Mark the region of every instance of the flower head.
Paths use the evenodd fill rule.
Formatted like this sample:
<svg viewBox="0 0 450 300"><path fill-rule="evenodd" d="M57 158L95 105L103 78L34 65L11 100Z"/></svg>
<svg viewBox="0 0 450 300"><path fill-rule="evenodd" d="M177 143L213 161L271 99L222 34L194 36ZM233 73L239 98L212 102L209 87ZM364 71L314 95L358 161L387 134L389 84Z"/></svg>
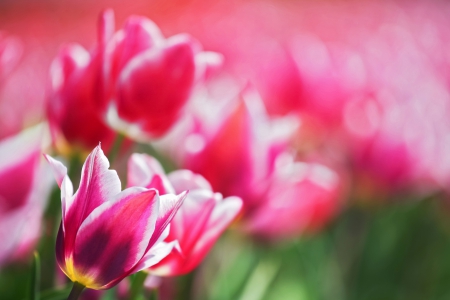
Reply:
<svg viewBox="0 0 450 300"><path fill-rule="evenodd" d="M170 242L178 240L181 252L173 251L159 263L149 268L152 273L162 276L171 276L185 274L197 267L209 251L223 231L227 228L241 210L242 202L239 197L228 197L224 199L221 194L213 192L210 185L203 177L188 170L178 170L166 175L157 160L144 154L133 154L129 161L128 169L129 185L143 186L149 188L153 187L158 189L162 194L176 192L187 189L189 193L185 201L176 214L171 223L171 230L165 241Z"/></svg>
<svg viewBox="0 0 450 300"><path fill-rule="evenodd" d="M177 210L184 200L186 192L177 196L170 194L159 197L158 190L133 187L121 192L121 184L116 172L108 169L109 162L98 145L87 158L82 170L81 182L78 190L74 195L72 184L68 176L66 167L61 163L48 156L46 158L52 166L58 183L61 189L62 209L62 220L56 243L56 253L59 266L70 279L92 289L108 289L116 284L125 277L155 264L168 254L177 242L167 243L161 242L168 233L168 225Z"/></svg>

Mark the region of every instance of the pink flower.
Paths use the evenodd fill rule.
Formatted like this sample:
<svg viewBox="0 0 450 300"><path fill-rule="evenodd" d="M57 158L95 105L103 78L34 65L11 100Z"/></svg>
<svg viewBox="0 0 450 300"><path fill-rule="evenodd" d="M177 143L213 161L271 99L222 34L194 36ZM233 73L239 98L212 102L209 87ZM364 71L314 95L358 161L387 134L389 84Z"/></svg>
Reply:
<svg viewBox="0 0 450 300"><path fill-rule="evenodd" d="M91 54L80 45L72 44L63 47L59 54L54 60L50 68L51 84L50 94L47 109L48 117L55 141L59 140L61 134L70 144L77 144L90 149L102 142L105 149L109 149L116 135L103 120L102 107L106 97L103 68L104 62L105 35L101 34L99 38L99 45Z"/></svg>
<svg viewBox="0 0 450 300"><path fill-rule="evenodd" d="M59 266L70 279L92 289L108 289L115 285L125 277L153 265L170 253L176 242L167 243L161 242L168 235L168 225L187 194L185 192L177 196L169 194L160 197L157 190L134 187L121 191L121 184L116 172L108 169L109 163L98 145L87 158L82 171L80 186L77 192L73 195L73 186L68 176L66 167L61 163L48 156L45 156L53 168L58 184L61 188L62 210L62 220L56 243L56 255Z"/></svg>
<svg viewBox="0 0 450 300"><path fill-rule="evenodd" d="M43 132L43 126L36 127L26 130L17 135L5 139L0 142L0 241L0 266L11 260L20 258L25 255L30 253L39 237L41 228L41 219L51 187L51 182L40 164L41 154L41 144Z"/></svg>
<svg viewBox="0 0 450 300"><path fill-rule="evenodd" d="M298 126L296 118L285 117L272 120L268 118L261 100L252 88L247 88L239 97L225 103L216 100L202 99L191 113L192 122L181 123L167 139L168 144L160 144L169 151L177 150L172 154L181 166L203 176L211 185L213 190L221 193L225 196L237 195L244 200L244 211L251 210L258 202L265 189L273 170L276 157L289 149L290 138ZM178 141L180 146L175 148L172 143Z"/></svg>
<svg viewBox="0 0 450 300"><path fill-rule="evenodd" d="M130 16L126 22L124 28L115 33L107 47L107 53L110 64L107 69L108 83L110 89L109 118L111 124L120 130L124 130L131 135L142 135L152 137L160 137L178 120L196 82L206 75L211 68L221 63L221 57L217 54L210 52L203 52L199 43L187 34L179 34L166 39L155 24L147 18L138 16ZM114 28L113 17L105 18L109 23L103 24L108 28ZM104 15L113 14L110 10Z"/></svg>
<svg viewBox="0 0 450 300"><path fill-rule="evenodd" d="M201 51L201 45L187 34L181 34L165 39L156 25L146 17L130 16L126 22L124 28L114 33L114 15L112 10L108 10L100 16L98 44L91 53L76 44L66 46L54 61L51 70L51 89L48 110L49 117L55 138L60 132L69 142L81 144L86 147L92 147L101 141L107 149L115 138L110 126L136 139L160 137L178 120L195 84L201 81L216 67L222 63L222 57L217 53Z"/></svg>
<svg viewBox="0 0 450 300"><path fill-rule="evenodd" d="M189 272L198 266L220 235L236 217L242 207L242 201L237 197L228 197L223 199L221 194L213 192L210 185L201 175L195 174L188 170L178 170L171 173L166 176L160 164L153 158L144 154L133 154L129 161L128 170L129 186L141 186L157 188L162 194L175 192L188 189L189 193L185 201L178 211L171 223L171 230L165 241L170 242L178 240L182 252L172 251L168 256L150 268L150 273L162 276L171 276L184 274Z"/></svg>
<svg viewBox="0 0 450 300"><path fill-rule="evenodd" d="M298 235L308 231L315 231L319 230L340 211L343 188L342 181L336 172L322 165L314 163L293 162L286 154L278 158L276 168L273 174L266 194L259 204L245 219L245 229L249 232L262 237L279 239Z"/></svg>
<svg viewBox="0 0 450 300"><path fill-rule="evenodd" d="M195 121L180 124L160 146L170 148L170 138L177 142L178 147L172 147L178 152L174 154L182 166L200 174L208 180L215 191L222 192L225 196L234 195L241 197L243 201L243 215L241 221L246 231L269 238L279 238L295 236L309 229L319 229L328 223L340 210L344 181L336 172L322 165L288 161L284 157L290 157L290 138L297 127L296 118L287 117L274 119L269 119L258 96L247 89L237 102L221 106L216 115L206 101L200 101L198 111L194 111L191 118ZM214 116L209 119L197 117L207 113Z"/></svg>

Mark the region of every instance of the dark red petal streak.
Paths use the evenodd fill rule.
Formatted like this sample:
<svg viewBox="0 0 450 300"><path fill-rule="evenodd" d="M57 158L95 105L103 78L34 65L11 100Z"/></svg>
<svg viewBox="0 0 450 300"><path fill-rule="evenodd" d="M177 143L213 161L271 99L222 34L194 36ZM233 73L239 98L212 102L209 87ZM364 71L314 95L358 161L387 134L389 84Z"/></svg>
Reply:
<svg viewBox="0 0 450 300"><path fill-rule="evenodd" d="M144 255L152 229L152 225L155 221L158 208L158 198L156 190L148 190L128 189L120 194L121 199L112 204L106 203L95 210L82 225L78 233L75 245L74 258L74 267L77 272L95 279L96 284L105 285L127 273Z"/></svg>

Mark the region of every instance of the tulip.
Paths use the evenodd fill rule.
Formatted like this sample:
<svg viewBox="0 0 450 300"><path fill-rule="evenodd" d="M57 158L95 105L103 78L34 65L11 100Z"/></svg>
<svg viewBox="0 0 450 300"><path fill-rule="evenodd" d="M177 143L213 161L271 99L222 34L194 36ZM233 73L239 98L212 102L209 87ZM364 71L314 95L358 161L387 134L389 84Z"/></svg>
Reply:
<svg viewBox="0 0 450 300"><path fill-rule="evenodd" d="M101 142L106 149L110 148L114 140L115 134L104 122L101 107L105 97L102 68L102 54L101 47L90 53L79 45L75 44L64 46L59 54L54 60L51 66L50 72L51 82L50 94L47 108L47 114L52 130L52 134L57 145L61 143L61 137L64 137L67 142L72 145L78 145L84 148L91 149Z"/></svg>
<svg viewBox="0 0 450 300"><path fill-rule="evenodd" d="M192 110L193 123L186 122L169 135L165 142L157 145L169 149L171 140L182 147L173 147L176 151L172 154L182 166L204 176L211 184L213 190L220 192L226 196L235 195L243 200L243 212L240 224L246 231L257 236L272 239L293 237L309 230L319 230L334 218L341 209L345 182L335 170L319 164L288 161L284 157L290 157L290 139L298 125L296 118L286 117L274 119L268 118L259 97L249 88L242 93L241 99L221 106L217 113L209 107L207 100L200 100L198 110ZM209 119L197 117L207 113L203 109L213 116Z"/></svg>
<svg viewBox="0 0 450 300"><path fill-rule="evenodd" d="M221 56L212 52L201 51L201 45L188 34L179 34L165 39L156 25L146 17L130 16L126 22L123 29L119 30L113 37L106 50L110 61L110 69L108 73L110 82L110 100L108 118L112 126L136 137L161 137L178 120L195 84L200 81L222 62ZM113 28L115 24L111 23L107 26Z"/></svg>
<svg viewBox="0 0 450 300"><path fill-rule="evenodd" d="M256 208L246 216L244 227L246 231L264 238L276 239L293 237L308 232L316 232L326 225L340 211L343 188L343 181L335 171L323 165L315 163L294 162L286 153L277 158L276 166L270 182L270 186Z"/></svg>
<svg viewBox="0 0 450 300"><path fill-rule="evenodd" d="M15 259L19 259L30 253L39 237L41 228L41 220L51 186L51 182L46 174L45 170L40 163L40 155L43 132L43 126L37 126L0 141L0 241L0 266Z"/></svg>
<svg viewBox="0 0 450 300"><path fill-rule="evenodd" d="M177 192L186 189L190 191L171 223L171 230L165 241L170 242L178 240L181 252L173 251L156 265L150 267L149 271L153 274L161 276L170 276L186 274L199 265L221 234L235 218L241 209L242 203L241 199L237 197L228 197L223 199L221 194L213 192L210 185L203 177L188 170L178 170L170 173L166 176L161 166L156 159L144 154L133 154L129 160L128 171L129 185L142 186L149 188L158 188L161 193Z"/></svg>
<svg viewBox="0 0 450 300"><path fill-rule="evenodd" d="M298 126L297 118L286 117L270 120L266 114L260 98L252 88L246 88L239 98L220 105L219 109L215 108L217 102L199 101L197 111L192 111L193 123L181 126L183 131L174 138L173 142L181 140L180 147L174 147L170 143L160 145L172 152L172 148L179 152L173 154L181 166L203 176L211 185L213 190L221 193L225 196L237 195L244 200L244 211L250 211L264 192L265 186L273 171L275 159L280 153L288 151L290 138Z"/></svg>
<svg viewBox="0 0 450 300"><path fill-rule="evenodd" d="M62 219L56 243L56 257L61 270L75 283L74 287L80 286L98 290L111 288L129 275L152 266L166 256L176 246L176 242L165 243L161 241L168 235L168 225L187 194L182 192L179 196L168 194L160 197L157 190L137 187L129 188L121 192L121 184L116 172L108 169L109 163L99 144L87 158L82 170L82 174L79 188L77 192L73 195L73 186L67 174L67 169L63 164L47 155L45 156L53 169L57 182L61 189L62 213Z"/></svg>

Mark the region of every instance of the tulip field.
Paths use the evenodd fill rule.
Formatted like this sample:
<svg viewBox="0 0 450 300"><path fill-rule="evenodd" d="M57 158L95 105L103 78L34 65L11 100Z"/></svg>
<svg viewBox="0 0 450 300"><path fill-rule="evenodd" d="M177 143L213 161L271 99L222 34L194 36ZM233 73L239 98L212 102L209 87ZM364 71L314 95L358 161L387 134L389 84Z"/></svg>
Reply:
<svg viewBox="0 0 450 300"><path fill-rule="evenodd" d="M245 0L161 0L105 1L9 0L0 2L0 300L380 300L450 300L450 3L442 0Z"/></svg>

